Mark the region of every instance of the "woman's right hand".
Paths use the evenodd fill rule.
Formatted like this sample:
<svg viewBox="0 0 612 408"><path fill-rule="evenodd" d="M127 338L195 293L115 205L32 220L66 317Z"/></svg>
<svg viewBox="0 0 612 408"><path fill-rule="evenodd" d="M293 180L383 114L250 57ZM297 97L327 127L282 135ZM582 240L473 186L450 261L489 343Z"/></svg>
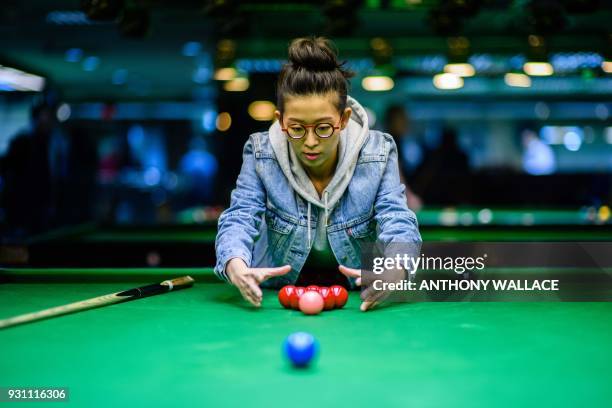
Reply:
<svg viewBox="0 0 612 408"><path fill-rule="evenodd" d="M252 304L256 307L260 307L263 295L259 285L263 282L273 277L285 275L291 270L291 265L286 265L281 267L271 268L249 268L243 260L239 258L233 258L226 264L226 273L232 284L236 286L240 291L243 298Z"/></svg>

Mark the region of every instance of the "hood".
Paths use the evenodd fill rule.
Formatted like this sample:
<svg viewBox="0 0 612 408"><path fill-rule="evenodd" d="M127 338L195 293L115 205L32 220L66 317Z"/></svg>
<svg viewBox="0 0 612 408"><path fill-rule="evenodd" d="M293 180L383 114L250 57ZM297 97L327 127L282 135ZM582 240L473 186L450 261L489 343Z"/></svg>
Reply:
<svg viewBox="0 0 612 408"><path fill-rule="evenodd" d="M325 247L327 240L325 230L327 223L328 215L340 199L347 187L353 175L360 151L367 138L369 131L368 118L365 109L353 98L347 95L347 106L353 110L346 128L340 132L338 163L333 178L323 192L323 201L320 197L305 171L282 130L278 121L269 128L269 137L273 150L281 168L293 188L308 204L307 216L308 224L308 246L311 247L311 205L324 209L324 217L320 217L316 229L315 248L320 249Z"/></svg>
<svg viewBox="0 0 612 408"><path fill-rule="evenodd" d="M318 207L329 211L335 206L346 189L352 177L360 151L369 133L369 126L366 111L354 98L347 96L347 106L353 110L346 128L340 132L339 149L339 159L333 178L323 192L321 199L301 164L297 156L291 147L286 135L282 131L278 121L271 125L269 132L270 141L276 157L283 172L296 192L306 201Z"/></svg>

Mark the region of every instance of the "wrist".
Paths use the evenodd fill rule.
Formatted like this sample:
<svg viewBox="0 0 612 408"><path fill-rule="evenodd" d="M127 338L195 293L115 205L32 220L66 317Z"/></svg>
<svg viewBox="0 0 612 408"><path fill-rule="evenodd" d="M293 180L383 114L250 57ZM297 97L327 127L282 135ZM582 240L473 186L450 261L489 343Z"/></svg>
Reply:
<svg viewBox="0 0 612 408"><path fill-rule="evenodd" d="M232 275L234 275L236 271L240 269L245 268L247 267L246 263L240 258L235 257L237 258L231 258L226 264L226 269L225 267L226 274L230 280L231 282L232 280Z"/></svg>

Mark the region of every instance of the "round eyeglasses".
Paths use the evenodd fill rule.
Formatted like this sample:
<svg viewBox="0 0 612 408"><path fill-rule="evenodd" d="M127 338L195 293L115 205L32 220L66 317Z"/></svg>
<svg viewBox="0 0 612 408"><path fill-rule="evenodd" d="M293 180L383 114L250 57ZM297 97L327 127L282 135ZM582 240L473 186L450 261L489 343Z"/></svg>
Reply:
<svg viewBox="0 0 612 408"><path fill-rule="evenodd" d="M290 138L295 139L299 139L303 138L306 134L308 128L313 128L316 135L320 138L329 138L334 134L335 130L340 129L340 125L336 126L330 123L320 123L311 125L295 124L291 124L286 128L281 128Z"/></svg>

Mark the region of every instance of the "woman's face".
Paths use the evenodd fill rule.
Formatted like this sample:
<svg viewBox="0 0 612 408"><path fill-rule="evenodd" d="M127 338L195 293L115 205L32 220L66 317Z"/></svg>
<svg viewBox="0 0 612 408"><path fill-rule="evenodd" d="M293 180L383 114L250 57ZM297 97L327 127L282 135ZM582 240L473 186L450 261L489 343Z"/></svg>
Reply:
<svg viewBox="0 0 612 408"><path fill-rule="evenodd" d="M280 111L275 111L275 116L280 122L282 128L287 128L298 125L314 125L322 123L328 123L341 128L335 129L331 137L323 138L316 135L313 127L308 127L305 135L299 139L288 138L295 152L303 166L308 170L318 173L322 170L333 170L337 157L340 130L345 128L352 112L351 108L346 108L341 116L334 103L335 94L324 95L293 96L285 98L285 109L281 117Z"/></svg>

